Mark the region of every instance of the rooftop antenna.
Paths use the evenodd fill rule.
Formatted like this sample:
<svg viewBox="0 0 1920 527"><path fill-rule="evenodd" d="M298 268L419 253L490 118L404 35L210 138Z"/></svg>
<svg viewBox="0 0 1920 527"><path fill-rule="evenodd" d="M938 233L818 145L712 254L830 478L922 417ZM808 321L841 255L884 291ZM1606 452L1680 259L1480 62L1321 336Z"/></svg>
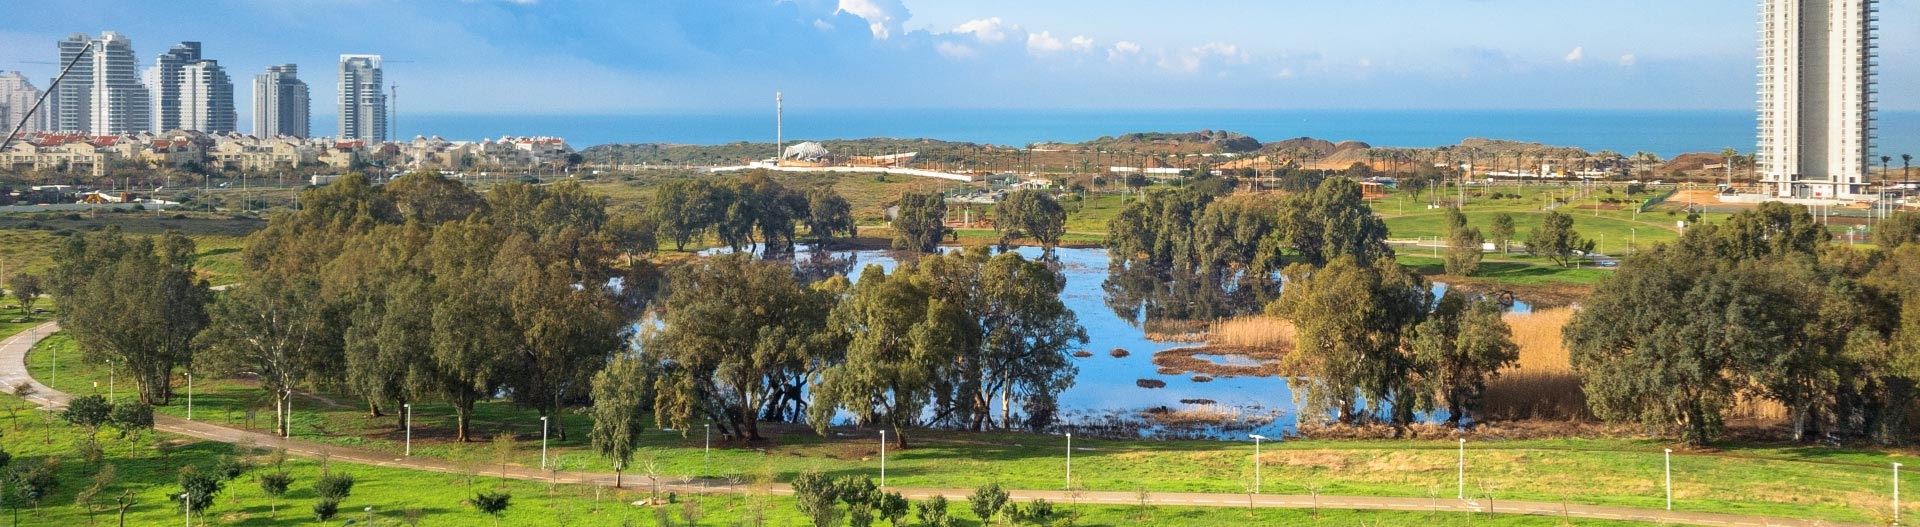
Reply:
<svg viewBox="0 0 1920 527"><path fill-rule="evenodd" d="M775 167L779 166L784 157L783 128L783 94L776 90L776 148Z"/></svg>
<svg viewBox="0 0 1920 527"><path fill-rule="evenodd" d="M64 66L60 73L49 85L48 89L37 98L34 104L4 138L0 138L0 151L6 151L24 126L42 106L45 99L55 92L60 84L67 76L81 58L86 56L93 46L93 42L90 38L84 47Z"/></svg>

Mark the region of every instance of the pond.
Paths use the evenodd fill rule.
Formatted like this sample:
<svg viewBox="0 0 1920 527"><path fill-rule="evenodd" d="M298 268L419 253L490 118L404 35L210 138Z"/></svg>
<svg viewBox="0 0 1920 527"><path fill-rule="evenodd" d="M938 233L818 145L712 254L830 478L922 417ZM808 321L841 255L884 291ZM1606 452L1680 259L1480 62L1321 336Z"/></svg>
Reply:
<svg viewBox="0 0 1920 527"><path fill-rule="evenodd" d="M1178 312L1201 311L1218 316L1252 313L1261 308L1254 291L1214 291L1210 294L1166 294L1167 281L1135 287L1161 287L1157 293L1128 292L1127 280L1109 281L1108 253L1105 249L1063 248L1054 251L1060 270L1068 280L1061 301L1075 313L1090 340L1073 361L1078 369L1073 385L1059 396L1060 420L1064 427L1104 435L1138 435L1148 437L1197 437L1244 440L1249 433L1279 438L1294 432L1300 419L1286 379L1277 377L1199 375L1185 372L1163 374L1153 361L1156 352L1191 347L1200 343L1154 340L1148 328L1164 333L1145 313L1169 310L1167 305L1146 306L1156 301L1179 300ZM879 250L836 252L831 259L812 258L803 250L794 257L803 274L847 273L854 279L866 265L878 265L891 272L899 261L896 253ZM1239 355L1202 353L1194 357L1229 366L1258 365L1259 360ZM1026 247L1015 250L1031 260L1042 256L1040 248ZM1445 294L1446 284L1434 284L1435 294ZM1515 303L1516 312L1530 309L1525 303Z"/></svg>

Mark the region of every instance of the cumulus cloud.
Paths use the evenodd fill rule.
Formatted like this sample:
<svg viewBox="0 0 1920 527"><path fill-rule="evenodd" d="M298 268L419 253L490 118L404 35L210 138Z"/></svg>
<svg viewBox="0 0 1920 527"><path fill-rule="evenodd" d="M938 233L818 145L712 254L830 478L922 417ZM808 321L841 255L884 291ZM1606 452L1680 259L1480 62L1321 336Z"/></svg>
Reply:
<svg viewBox="0 0 1920 527"><path fill-rule="evenodd" d="M998 43L1006 40L1009 27L998 17L971 20L953 28L952 33L959 34L970 34L981 42Z"/></svg>
<svg viewBox="0 0 1920 527"><path fill-rule="evenodd" d="M1632 54L1626 54L1620 57L1619 62L1620 66L1625 67L1631 67L1637 65L1637 57Z"/></svg>
<svg viewBox="0 0 1920 527"><path fill-rule="evenodd" d="M1577 63L1583 61L1585 56L1584 47L1576 47L1564 56L1564 61L1570 63Z"/></svg>
<svg viewBox="0 0 1920 527"><path fill-rule="evenodd" d="M1142 51L1142 47L1138 44L1134 42L1122 40L1115 43L1108 50L1108 60L1117 62L1128 59L1138 55Z"/></svg>
<svg viewBox="0 0 1920 527"><path fill-rule="evenodd" d="M1078 52L1083 52L1092 50L1094 46L1094 39L1083 35L1073 37L1069 40L1069 44L1072 49Z"/></svg>
<svg viewBox="0 0 1920 527"><path fill-rule="evenodd" d="M836 12L845 12L859 17L869 22L869 28L874 38L884 40L901 33L901 26L911 15L901 0L839 0Z"/></svg>
<svg viewBox="0 0 1920 527"><path fill-rule="evenodd" d="M1236 61L1244 63L1248 61L1247 53L1235 44L1220 42L1211 42L1193 49L1194 53L1202 57L1217 57Z"/></svg>
<svg viewBox="0 0 1920 527"><path fill-rule="evenodd" d="M1028 33L1027 46L1028 52L1036 55L1052 53L1061 51L1066 48L1066 44L1061 40L1053 35L1048 31L1041 31L1037 33Z"/></svg>
<svg viewBox="0 0 1920 527"><path fill-rule="evenodd" d="M961 59L970 58L976 55L975 50L968 46L951 42L940 42L935 47L937 52L943 56L952 59Z"/></svg>

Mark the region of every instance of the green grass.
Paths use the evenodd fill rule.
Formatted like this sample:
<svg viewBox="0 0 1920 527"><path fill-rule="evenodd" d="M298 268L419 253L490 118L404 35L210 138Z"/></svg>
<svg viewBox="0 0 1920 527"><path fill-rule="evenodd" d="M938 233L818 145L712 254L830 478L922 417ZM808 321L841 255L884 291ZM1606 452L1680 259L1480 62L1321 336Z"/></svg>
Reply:
<svg viewBox="0 0 1920 527"><path fill-rule="evenodd" d="M1724 445L1715 453L1675 456L1676 509L1851 521L1877 521L1886 514L1885 483L1888 462L1912 458L1899 451L1836 450L1785 445ZM1659 477L1662 442L1626 439L1475 440L1469 450L1469 489L1497 498L1658 508L1663 504ZM1267 444L1264 456L1265 493L1306 493L1311 486L1324 494L1423 497L1455 487L1455 445L1451 440L1361 441L1298 440ZM828 439L796 427L768 425L773 441L750 446L716 439L710 459L702 455L702 433L648 432L635 466L652 460L666 476L771 474L781 481L810 469L839 474L878 474L877 439L867 431L836 429ZM889 481L901 486L970 487L996 481L1013 488L1051 489L1061 484L1064 441L1059 437L1018 433L970 433L918 430L909 433L910 449L889 452ZM1125 441L1076 439L1075 481L1091 490L1245 492L1252 475L1251 444L1212 441ZM372 418L352 397L300 397L294 420L296 437L399 454L403 435L394 416ZM264 430L273 421L257 390L242 381L196 379L196 418L246 428L245 409L260 408L253 427ZM452 412L443 404L416 405L414 455L453 459L491 457L488 443L451 443ZM44 342L29 358L35 377L47 382L53 350L62 355L57 389L79 394L104 393L108 383L98 368L80 363L69 339L57 335ZM497 400L478 406L475 432L482 437L509 430L521 439L518 463L538 465L539 420L531 412ZM558 420L573 433L551 443L552 455L566 457L573 468L610 472L610 463L587 450L587 416L569 411ZM184 416L184 400L178 399L159 412Z"/></svg>
<svg viewBox="0 0 1920 527"><path fill-rule="evenodd" d="M26 213L0 214L0 259L6 272L44 272L53 266L52 256L70 236L113 226L133 235L156 235L175 229L194 239L198 251L197 264L208 279L215 284L234 283L240 275L239 253L246 235L264 226L264 222L257 219L199 213L147 212L96 212L89 213Z"/></svg>

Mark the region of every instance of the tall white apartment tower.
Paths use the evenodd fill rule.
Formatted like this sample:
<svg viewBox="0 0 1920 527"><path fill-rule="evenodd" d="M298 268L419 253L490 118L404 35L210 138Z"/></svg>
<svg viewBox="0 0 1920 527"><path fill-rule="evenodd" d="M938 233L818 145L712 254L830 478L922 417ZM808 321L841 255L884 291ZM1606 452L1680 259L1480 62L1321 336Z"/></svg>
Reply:
<svg viewBox="0 0 1920 527"><path fill-rule="evenodd" d="M24 75L17 71L0 71L0 137L23 120L41 93ZM34 133L41 130L40 124L44 121L45 107L40 112L25 120L25 126L21 129L22 133Z"/></svg>
<svg viewBox="0 0 1920 527"><path fill-rule="evenodd" d="M74 34L58 43L61 69L70 62L74 64L70 74L57 86L49 86L56 92L50 103L53 107L49 127L52 131L98 135L114 135L147 130L150 126L150 93L142 83L137 60L129 38L113 32L106 32L96 39L83 34Z"/></svg>
<svg viewBox="0 0 1920 527"><path fill-rule="evenodd" d="M339 71L339 135L341 139L356 139L371 142L383 142L387 140L387 102L383 90L382 58L378 55L357 55L349 54L340 56Z"/></svg>
<svg viewBox="0 0 1920 527"><path fill-rule="evenodd" d="M298 68L294 63L269 67L266 72L254 77L253 120L252 134L261 137L272 137L283 136L307 138L310 132L309 120L310 112L308 84L298 78Z"/></svg>
<svg viewBox="0 0 1920 527"><path fill-rule="evenodd" d="M1854 198L1866 195L1875 137L1874 109L1876 94L1874 71L1877 49L1874 30L1878 20L1877 0L1765 0L1761 2L1757 165L1769 192L1779 197L1820 198Z"/></svg>

